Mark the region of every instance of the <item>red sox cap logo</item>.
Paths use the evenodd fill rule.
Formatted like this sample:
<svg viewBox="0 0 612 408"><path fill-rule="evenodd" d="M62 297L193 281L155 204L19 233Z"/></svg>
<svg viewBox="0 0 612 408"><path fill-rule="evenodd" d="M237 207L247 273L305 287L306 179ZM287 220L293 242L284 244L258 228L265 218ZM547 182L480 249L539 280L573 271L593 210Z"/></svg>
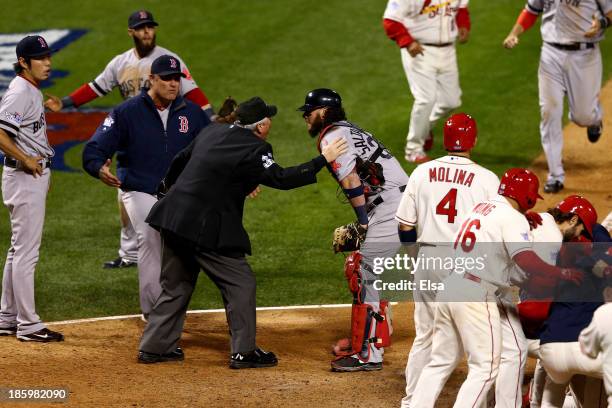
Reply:
<svg viewBox="0 0 612 408"><path fill-rule="evenodd" d="M142 19L146 19L147 17L147 12L145 11L139 11L139 18Z"/></svg>
<svg viewBox="0 0 612 408"><path fill-rule="evenodd" d="M174 69L178 68L177 67L177 63L175 59L171 58L170 61L170 67Z"/></svg>
<svg viewBox="0 0 612 408"><path fill-rule="evenodd" d="M179 126L179 132L183 133L187 133L188 131L188 120L186 116L179 116L180 125Z"/></svg>
<svg viewBox="0 0 612 408"><path fill-rule="evenodd" d="M38 39L39 42L42 48L48 48L48 46L44 39L44 38L39 36Z"/></svg>

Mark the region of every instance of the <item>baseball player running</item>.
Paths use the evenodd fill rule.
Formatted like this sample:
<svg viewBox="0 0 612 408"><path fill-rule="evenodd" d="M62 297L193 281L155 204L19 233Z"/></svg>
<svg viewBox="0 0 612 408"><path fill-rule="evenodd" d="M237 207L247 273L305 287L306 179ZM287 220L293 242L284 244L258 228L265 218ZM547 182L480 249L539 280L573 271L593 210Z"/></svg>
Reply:
<svg viewBox="0 0 612 408"><path fill-rule="evenodd" d="M85 146L83 153L83 167L90 174L110 186L119 188L120 196L137 235L138 249L138 265L141 309L146 319L160 293L161 247L159 232L149 226L144 220L157 199L155 193L174 156L188 145L203 128L210 123L208 116L195 104L182 98L179 94L180 80L184 75L178 58L170 55L162 55L153 61L149 78L150 89L143 89L141 94L124 102L112 111ZM117 177L111 173L110 162L116 151L118 160Z"/></svg>
<svg viewBox="0 0 612 408"><path fill-rule="evenodd" d="M9 213L11 229L11 244L8 251L3 274L0 319L0 335L15 335L21 341L47 342L64 340L63 334L47 329L36 312L35 303L34 272L38 260L45 215L46 198L50 182L50 165L54 152L48 141L42 95L39 89L40 82L49 78L51 70L51 50L42 36L26 36L16 46L17 61L15 68L16 75L0 103L0 148L5 155L2 177L2 196Z"/></svg>
<svg viewBox="0 0 612 408"><path fill-rule="evenodd" d="M306 95L305 102L298 110L303 111L303 117L312 138L318 136L317 144L320 149L343 137L348 143L348 150L331 163L328 168L343 190L357 216L357 230L366 236L359 250L348 256L344 272L355 285L351 286L354 297L352 320L352 347L344 353L339 354L331 364L333 371L348 372L381 370L382 366L384 346L389 344L389 329L385 303L380 301L378 291L372 286L376 276L372 271L373 259L377 257L393 257L400 246L394 216L408 177L397 160L392 155L376 138L347 120L340 95L331 89L322 88L313 90Z"/></svg>
<svg viewBox="0 0 612 408"><path fill-rule="evenodd" d="M563 189L565 175L562 160L563 138L562 129L563 97L567 95L569 107L569 118L579 126L587 127L587 134L590 142L595 143L600 137L602 130L602 108L599 102L599 95L602 78L602 64L599 43L604 37L604 31L610 25L612 17L612 2L608 0L555 1L547 0L528 0L516 23L503 43L504 47L511 49L519 43L519 36L536 22L538 15L542 14L541 34L543 42L538 73L539 99L541 114L540 131L542 145L548 162L548 178L543 190L547 193L556 193Z"/></svg>
<svg viewBox="0 0 612 408"><path fill-rule="evenodd" d="M424 151L431 148L433 141L431 130L436 121L461 105L461 96L455 46L455 40L464 43L469 39L470 19L468 9L468 0L389 0L383 18L383 25L388 37L397 43L400 48L402 62L414 100L412 109L405 153L406 161L420 163L430 160Z"/></svg>
<svg viewBox="0 0 612 408"><path fill-rule="evenodd" d="M485 403L488 393L498 374L502 348L505 344L503 325L515 328L498 297L509 289L510 283L510 272L514 262L530 275L548 275L562 279L579 282L582 277L581 272L571 269L562 269L546 264L533 251L528 221L523 214L534 206L538 197L539 183L537 177L528 170L515 168L507 171L502 178L496 198L477 204L463 222L455 237L453 247L456 251L456 256L463 259L471 259L480 266L460 273L456 271L445 280L445 291L439 291L436 299L438 303L434 319L433 338L431 360L422 371L412 397L411 406L422 408L432 408L444 384L461 359L461 349L467 354L468 366L468 375L457 396L454 407L474 407ZM509 401L502 399L499 404L504 407Z"/></svg>
<svg viewBox="0 0 612 408"><path fill-rule="evenodd" d="M186 65L178 55L156 44L156 28L158 24L151 13L145 10L140 10L131 14L128 19L128 34L133 39L134 47L113 58L102 72L91 82L84 84L69 95L61 99L47 99L47 106L52 110L57 111L67 107L78 107L107 94L118 87L122 98L126 100L139 94L142 88L150 88L149 76L151 64L157 58L163 55L171 55L179 61L184 75L180 82L180 94L185 98L199 105L211 119L215 115L206 96L193 79ZM122 225L120 239L119 257L104 264L104 268L115 268L135 266L138 260L137 237L133 226L130 222L118 192L118 199Z"/></svg>
<svg viewBox="0 0 612 408"><path fill-rule="evenodd" d="M396 214L395 218L399 222L400 240L405 243L416 241L425 245L420 248L420 253L427 257L431 256L444 257L446 251L450 256L452 242L461 222L476 204L496 196L499 180L495 174L470 160L470 153L477 141L477 122L469 115L461 113L451 116L444 125L444 145L448 155L418 166L411 175ZM431 351L433 322L435 311L435 292L416 290L414 294L414 318L416 335L411 348L406 367L406 395L402 400L402 407L410 408L413 392L422 370L429 362ZM440 282L449 276L447 271L429 270L419 268L415 273L415 282L430 280Z"/></svg>

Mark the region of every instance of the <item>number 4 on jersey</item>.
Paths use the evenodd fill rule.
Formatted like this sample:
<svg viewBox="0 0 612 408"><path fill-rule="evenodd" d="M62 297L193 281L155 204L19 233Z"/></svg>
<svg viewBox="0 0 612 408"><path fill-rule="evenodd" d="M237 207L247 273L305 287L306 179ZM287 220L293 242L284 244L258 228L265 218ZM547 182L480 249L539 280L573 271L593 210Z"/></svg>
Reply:
<svg viewBox="0 0 612 408"><path fill-rule="evenodd" d="M436 206L436 214L441 215L446 215L447 217L448 223L454 223L457 213L456 207L457 189L452 187L449 191Z"/></svg>

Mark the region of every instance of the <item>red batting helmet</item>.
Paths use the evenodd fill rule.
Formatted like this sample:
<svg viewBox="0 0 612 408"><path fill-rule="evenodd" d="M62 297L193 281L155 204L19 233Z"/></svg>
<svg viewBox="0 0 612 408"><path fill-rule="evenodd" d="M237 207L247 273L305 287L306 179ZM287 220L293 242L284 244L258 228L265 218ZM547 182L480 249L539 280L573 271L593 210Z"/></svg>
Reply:
<svg viewBox="0 0 612 408"><path fill-rule="evenodd" d="M592 204L588 200L581 196L577 195L572 195L567 197L558 204L557 204L556 208L565 213L571 213L578 216L591 237L592 237L592 230L594 225L597 221L598 216L596 211Z"/></svg>
<svg viewBox="0 0 612 408"><path fill-rule="evenodd" d="M506 171L502 178L498 191L498 194L511 198L517 201L522 211L526 211L534 207L538 198L543 199L538 193L539 185L539 181L536 175L532 172L526 169L520 168L513 168Z"/></svg>
<svg viewBox="0 0 612 408"><path fill-rule="evenodd" d="M451 116L445 123L443 132L444 136L444 149L450 152L469 151L475 146L477 137L477 129L476 122L470 115L463 113L458 113Z"/></svg>

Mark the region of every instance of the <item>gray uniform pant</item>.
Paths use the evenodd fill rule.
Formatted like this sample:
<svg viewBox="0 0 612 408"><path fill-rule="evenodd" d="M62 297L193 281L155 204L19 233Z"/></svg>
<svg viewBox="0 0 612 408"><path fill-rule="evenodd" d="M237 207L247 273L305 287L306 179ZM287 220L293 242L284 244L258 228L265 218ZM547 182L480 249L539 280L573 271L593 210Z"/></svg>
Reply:
<svg viewBox="0 0 612 408"><path fill-rule="evenodd" d="M151 194L134 191L121 191L121 198L132 225L136 233L138 245L138 265L139 285L140 305L142 313L149 314L161 292L160 278L161 260L161 242L159 232L148 225L145 220L153 205L157 202L157 198Z"/></svg>
<svg viewBox="0 0 612 408"><path fill-rule="evenodd" d="M220 290L226 311L226 316L231 335L231 353L245 353L256 349L256 282L255 277L245 257L230 257L211 252L202 252L189 248L190 244L171 234L162 231L162 261L161 280L162 292L149 316L148 323L141 339L140 350L158 354L169 353L177 347L183 328L187 309L201 268Z"/></svg>
<svg viewBox="0 0 612 408"><path fill-rule="evenodd" d="M546 156L549 171L548 180L564 182L564 170L562 160L563 141L562 122L564 94L568 96L569 118L578 125L584 127L598 125L602 119L602 110L599 99L602 77L602 63L600 51L598 45L591 49L572 51L561 50L545 43L542 47L538 74L539 96L541 115L540 129L542 146Z"/></svg>
<svg viewBox="0 0 612 408"><path fill-rule="evenodd" d="M35 303L34 272L38 260L44 222L46 198L50 182L50 169L45 169L42 176L35 178L30 174L5 166L2 175L2 193L4 204L8 208L11 227L11 244L7 254L3 275L0 320L0 326L5 328L17 326L19 335L23 335L35 332L45 327L35 310Z"/></svg>
<svg viewBox="0 0 612 408"><path fill-rule="evenodd" d="M118 253L121 258L126 261L134 262L138 262L138 243L137 234L129 218L121 197L121 189L117 189L117 196L121 219L120 246Z"/></svg>

